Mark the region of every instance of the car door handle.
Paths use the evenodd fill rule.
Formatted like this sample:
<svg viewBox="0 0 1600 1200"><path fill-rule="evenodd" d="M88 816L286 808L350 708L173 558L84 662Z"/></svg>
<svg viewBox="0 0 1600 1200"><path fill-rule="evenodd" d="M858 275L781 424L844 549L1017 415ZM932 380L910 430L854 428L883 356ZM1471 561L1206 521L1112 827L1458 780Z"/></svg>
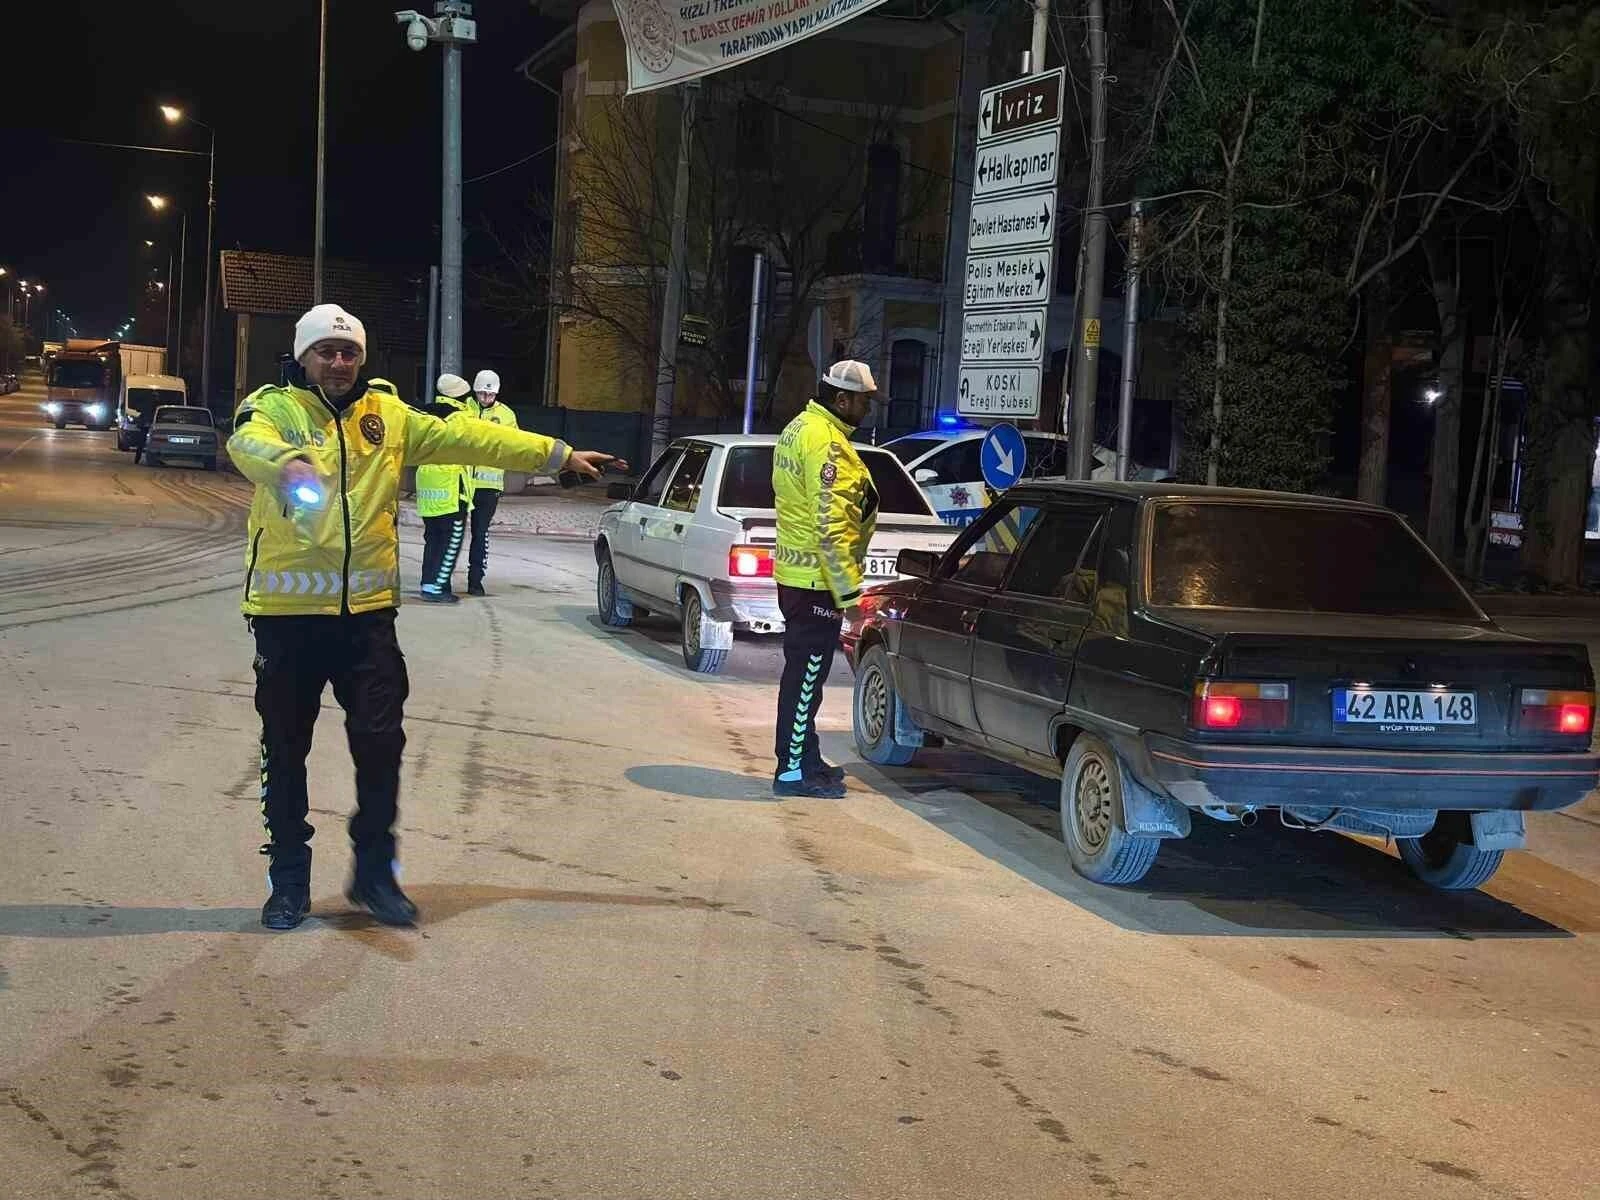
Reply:
<svg viewBox="0 0 1600 1200"><path fill-rule="evenodd" d="M961 613L960 622L962 627L965 632L971 633L975 628L979 614L979 610L966 610Z"/></svg>
<svg viewBox="0 0 1600 1200"><path fill-rule="evenodd" d="M648 518L642 517L639 520L639 527L642 531L646 529Z"/></svg>
<svg viewBox="0 0 1600 1200"><path fill-rule="evenodd" d="M673 528L676 534L681 534L685 527L681 524L675 524Z"/></svg>

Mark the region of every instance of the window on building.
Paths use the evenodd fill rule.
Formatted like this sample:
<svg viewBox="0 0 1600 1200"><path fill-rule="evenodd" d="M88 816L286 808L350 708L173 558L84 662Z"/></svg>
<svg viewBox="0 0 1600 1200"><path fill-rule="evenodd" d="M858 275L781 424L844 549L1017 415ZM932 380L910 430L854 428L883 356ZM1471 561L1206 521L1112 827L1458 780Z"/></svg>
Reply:
<svg viewBox="0 0 1600 1200"><path fill-rule="evenodd" d="M868 273L889 273L895 270L899 220L902 161L900 149L891 143L879 142L869 147L867 157L867 175L863 211L862 248L862 269Z"/></svg>
<svg viewBox="0 0 1600 1200"><path fill-rule="evenodd" d="M924 399L925 372L927 348L920 340L900 339L893 342L891 349L889 380L889 410L887 414L889 428L912 430L918 428Z"/></svg>

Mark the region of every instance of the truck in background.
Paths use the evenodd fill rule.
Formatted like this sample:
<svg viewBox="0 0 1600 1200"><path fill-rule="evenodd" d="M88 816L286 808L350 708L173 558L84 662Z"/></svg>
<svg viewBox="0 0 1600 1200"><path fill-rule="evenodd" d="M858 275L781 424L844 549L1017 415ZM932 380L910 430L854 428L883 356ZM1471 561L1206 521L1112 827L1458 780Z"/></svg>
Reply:
<svg viewBox="0 0 1600 1200"><path fill-rule="evenodd" d="M51 359L45 369L47 393L44 412L57 429L64 429L70 424L79 424L91 429L109 430L115 422L125 376L160 374L164 366L165 348L91 339L69 339Z"/></svg>

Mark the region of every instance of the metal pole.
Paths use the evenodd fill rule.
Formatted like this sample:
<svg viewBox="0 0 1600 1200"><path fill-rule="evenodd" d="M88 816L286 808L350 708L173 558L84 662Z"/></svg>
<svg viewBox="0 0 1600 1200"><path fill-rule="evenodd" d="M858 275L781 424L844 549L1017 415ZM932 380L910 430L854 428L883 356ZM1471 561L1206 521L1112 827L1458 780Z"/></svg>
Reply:
<svg viewBox="0 0 1600 1200"><path fill-rule="evenodd" d="M316 180L314 245L312 291L314 305L323 303L324 228L325 212L326 59L328 0L322 0L320 8L319 59L317 115Z"/></svg>
<svg viewBox="0 0 1600 1200"><path fill-rule="evenodd" d="M1039 74L1045 71L1050 0L1034 0L1028 73Z"/></svg>
<svg viewBox="0 0 1600 1200"><path fill-rule="evenodd" d="M1142 202L1136 199L1133 204L1124 304L1123 356L1119 414L1116 477L1119 481L1127 480L1131 459L1131 427L1137 377L1139 302L1141 275Z"/></svg>
<svg viewBox="0 0 1600 1200"><path fill-rule="evenodd" d="M211 354L212 307L211 299L215 201L214 196L215 131L211 130L210 167L208 178L207 232L202 329L202 364L200 388L200 406L208 406Z"/></svg>
<svg viewBox="0 0 1600 1200"><path fill-rule="evenodd" d="M673 202L673 217L658 347L658 368L651 442L652 462L665 450L669 436L674 404L677 347L685 272L690 149L697 84L680 84L680 128Z"/></svg>
<svg viewBox="0 0 1600 1200"><path fill-rule="evenodd" d="M184 308L183 298L186 270L187 210L181 216L179 262L178 327L174 358L174 375L181 375Z"/></svg>
<svg viewBox="0 0 1600 1200"><path fill-rule="evenodd" d="M747 355L743 433L747 435L753 431L758 350L763 291L764 255L758 251L754 256L753 263Z"/></svg>
<svg viewBox="0 0 1600 1200"><path fill-rule="evenodd" d="M1103 0L1086 0L1091 77L1091 119L1089 183L1085 207L1083 293L1078 311L1076 350L1072 363L1070 398L1071 416L1069 449L1072 479L1087 480L1092 474L1099 358L1100 322L1108 218L1103 209L1107 60Z"/></svg>
<svg viewBox="0 0 1600 1200"><path fill-rule="evenodd" d="M166 315L164 327L164 344L171 354L172 338L173 287L174 283L173 274L174 256L169 247L169 267L166 286Z"/></svg>
<svg viewBox="0 0 1600 1200"><path fill-rule="evenodd" d="M441 302L440 366L442 372L459 373L462 365L462 243L461 220L462 185L461 178L461 108L460 45L453 41L443 43L443 180L441 272L442 289Z"/></svg>
<svg viewBox="0 0 1600 1200"><path fill-rule="evenodd" d="M438 312L439 270L438 266L429 266L428 322L425 367L426 377L423 383L422 395L418 397L419 404L431 399L438 374Z"/></svg>

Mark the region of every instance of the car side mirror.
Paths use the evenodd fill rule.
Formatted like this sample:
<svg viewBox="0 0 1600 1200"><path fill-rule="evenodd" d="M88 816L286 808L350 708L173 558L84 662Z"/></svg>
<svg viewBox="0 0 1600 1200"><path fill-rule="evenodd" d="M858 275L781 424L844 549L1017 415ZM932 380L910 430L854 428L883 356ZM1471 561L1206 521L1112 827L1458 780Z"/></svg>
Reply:
<svg viewBox="0 0 1600 1200"><path fill-rule="evenodd" d="M607 498L614 501L628 501L632 499L634 492L634 485L620 482L612 482L607 487Z"/></svg>
<svg viewBox="0 0 1600 1200"><path fill-rule="evenodd" d="M903 549L898 553L896 568L900 575L912 578L925 579L931 578L939 560L939 555L932 551L909 549Z"/></svg>
<svg viewBox="0 0 1600 1200"><path fill-rule="evenodd" d="M918 485L924 486L937 483L939 477L937 471L924 467L916 470L913 476L914 480Z"/></svg>

